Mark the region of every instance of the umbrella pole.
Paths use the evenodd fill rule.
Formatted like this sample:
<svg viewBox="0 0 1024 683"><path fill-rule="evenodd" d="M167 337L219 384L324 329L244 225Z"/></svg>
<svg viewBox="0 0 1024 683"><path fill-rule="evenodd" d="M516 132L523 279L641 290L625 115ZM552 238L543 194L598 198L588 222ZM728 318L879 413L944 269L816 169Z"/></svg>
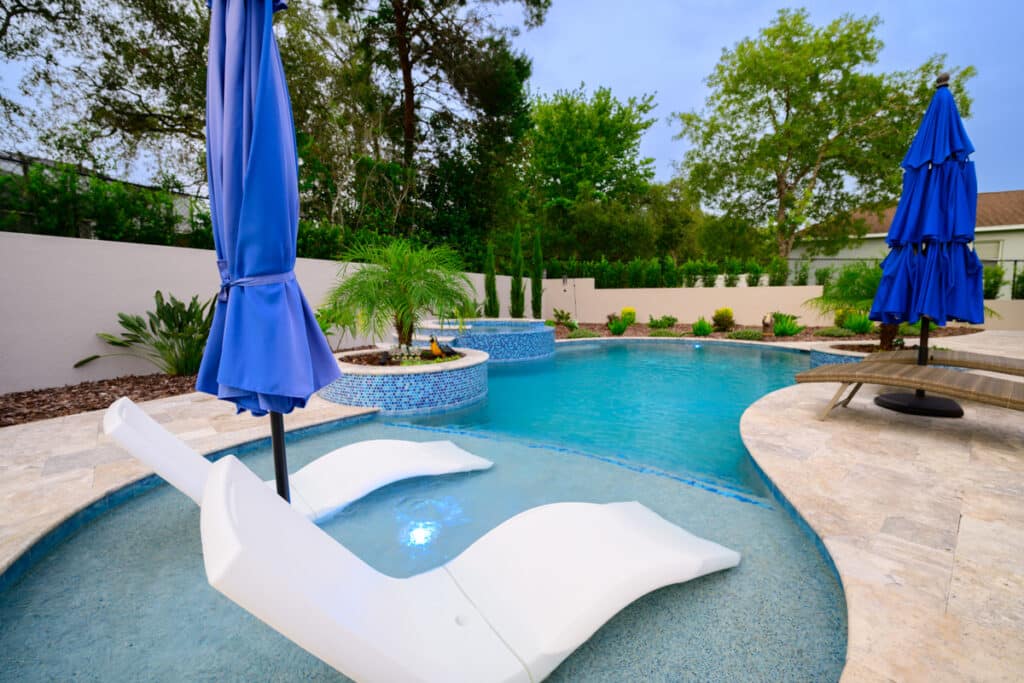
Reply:
<svg viewBox="0 0 1024 683"><path fill-rule="evenodd" d="M270 411L272 445L277 493L286 501L290 502L289 482L285 446L283 417L281 413Z"/></svg>
<svg viewBox="0 0 1024 683"><path fill-rule="evenodd" d="M930 324L930 320L926 317L921 317L921 329L919 341L917 364L920 366L926 366L928 363L928 347ZM919 389L915 391L917 398L924 398L925 394L924 390Z"/></svg>

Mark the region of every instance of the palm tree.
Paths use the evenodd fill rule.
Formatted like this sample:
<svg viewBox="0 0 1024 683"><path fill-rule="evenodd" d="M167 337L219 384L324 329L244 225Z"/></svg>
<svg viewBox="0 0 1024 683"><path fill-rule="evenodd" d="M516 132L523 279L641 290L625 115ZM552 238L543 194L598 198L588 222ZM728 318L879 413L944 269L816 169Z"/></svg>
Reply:
<svg viewBox="0 0 1024 683"><path fill-rule="evenodd" d="M823 295L807 302L823 312L832 312L845 309L866 313L870 310L882 276L882 271L877 262L858 261L844 265L836 278L823 286ZM879 328L880 338L880 349L885 350L892 350L894 340L898 332L898 325L890 324L881 324Z"/></svg>
<svg viewBox="0 0 1024 683"><path fill-rule="evenodd" d="M397 333L400 346L411 346L414 330L426 313L457 309L476 292L462 268L460 257L448 247L429 248L415 245L406 240L396 239L385 245L364 245L355 248L344 256L349 263L341 270L339 282L328 295L328 305L356 311L359 332L380 337L392 326Z"/></svg>

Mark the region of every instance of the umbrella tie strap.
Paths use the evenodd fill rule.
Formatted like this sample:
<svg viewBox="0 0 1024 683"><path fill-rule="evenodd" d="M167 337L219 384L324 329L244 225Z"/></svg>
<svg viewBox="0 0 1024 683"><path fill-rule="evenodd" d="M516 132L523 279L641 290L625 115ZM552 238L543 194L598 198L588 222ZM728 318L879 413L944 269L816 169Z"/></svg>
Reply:
<svg viewBox="0 0 1024 683"><path fill-rule="evenodd" d="M218 297L219 302L224 303L228 301L229 290L233 287L238 287L257 286L289 282L295 279L294 271L290 271L281 273L255 276L231 279L227 269L227 264L223 261L218 261L218 267L220 271L221 279L221 285Z"/></svg>

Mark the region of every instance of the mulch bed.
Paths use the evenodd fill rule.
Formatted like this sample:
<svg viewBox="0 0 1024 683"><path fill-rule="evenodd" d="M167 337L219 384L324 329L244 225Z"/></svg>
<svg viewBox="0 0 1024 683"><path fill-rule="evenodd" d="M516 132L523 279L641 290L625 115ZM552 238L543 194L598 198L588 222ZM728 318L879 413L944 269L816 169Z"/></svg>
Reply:
<svg viewBox="0 0 1024 683"><path fill-rule="evenodd" d="M814 335L823 327L808 327L797 335L786 337L775 337L770 334L765 335L762 341L769 343L776 342L810 341L819 342L839 342L878 341L878 334L865 334L846 337L826 337ZM981 328L947 326L941 328L933 327L930 331L930 338L968 334L979 332ZM645 337L650 335L649 325L644 323L633 323L621 337ZM613 337L606 324L600 323L581 323L578 327L599 333L603 337ZM690 336L692 325L678 324L669 329L674 332ZM568 339L570 332L566 327L559 325L556 329L556 339ZM762 331L761 326L737 326L735 330L749 330ZM728 333L714 332L709 337L716 339L728 339ZM918 337L904 337L909 342Z"/></svg>
<svg viewBox="0 0 1024 683"><path fill-rule="evenodd" d="M104 409L120 397L127 396L135 401L144 401L195 392L196 376L169 376L161 374L125 376L107 380L84 382L76 385L4 394L0 396L0 428L34 421ZM814 336L813 332L820 328L811 328L794 337L776 338L767 335L763 341L839 341L835 339ZM930 330L930 337L954 336L981 331L977 328L959 327L944 327ZM626 330L624 337L648 337L648 324L636 323ZM579 327L592 330L606 337L612 336L604 324L583 323ZM877 334L841 338L846 342L877 340ZM556 337L560 339L568 338L569 331L560 325L556 330ZM690 325L677 325L672 329L677 332L690 333ZM726 338L726 333L712 333L711 338ZM741 329L761 330L758 326ZM371 359L379 354L370 354Z"/></svg>

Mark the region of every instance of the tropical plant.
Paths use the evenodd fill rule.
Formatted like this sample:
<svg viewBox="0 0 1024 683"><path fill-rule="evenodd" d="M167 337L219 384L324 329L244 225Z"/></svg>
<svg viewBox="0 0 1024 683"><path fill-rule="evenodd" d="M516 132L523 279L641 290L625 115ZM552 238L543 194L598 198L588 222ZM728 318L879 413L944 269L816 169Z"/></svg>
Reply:
<svg viewBox="0 0 1024 683"><path fill-rule="evenodd" d="M541 233L539 228L535 228L533 232L533 244L531 270L531 311L534 318L539 320L542 316L542 306L544 265L542 253Z"/></svg>
<svg viewBox="0 0 1024 683"><path fill-rule="evenodd" d="M718 332L728 332L735 326L735 322L732 309L728 308L719 308L714 313L712 319L714 330Z"/></svg>
<svg viewBox="0 0 1024 683"><path fill-rule="evenodd" d="M692 326L692 335L701 337L710 335L713 330L712 324L706 320L702 315Z"/></svg>
<svg viewBox="0 0 1024 683"><path fill-rule="evenodd" d="M628 325L633 325L636 321L636 312L635 308L631 307L624 307L621 311L620 315L622 320Z"/></svg>
<svg viewBox="0 0 1024 683"><path fill-rule="evenodd" d="M841 328L849 330L857 334L869 334L873 332L875 328L874 324L870 319L867 313L863 311L855 311L846 315Z"/></svg>
<svg viewBox="0 0 1024 683"><path fill-rule="evenodd" d="M328 305L354 310L358 316L358 330L381 338L389 327L394 327L400 346L409 346L418 323L426 313L457 309L476 292L463 270L459 256L448 247L422 247L402 239L396 239L387 244L356 247L345 256L348 264L343 267L339 282L328 295ZM358 270L352 263L360 263Z"/></svg>
<svg viewBox="0 0 1024 683"><path fill-rule="evenodd" d="M983 295L985 300L997 299L1001 289L1005 282L1005 271L1001 265L997 264L983 267Z"/></svg>
<svg viewBox="0 0 1024 683"><path fill-rule="evenodd" d="M651 330L668 329L673 327L677 324L678 319L670 315L667 315L656 318L649 316L649 321L648 325Z"/></svg>
<svg viewBox="0 0 1024 683"><path fill-rule="evenodd" d="M811 299L809 303L822 312L833 312L845 309L860 311L870 310L881 279L882 272L877 263L870 263L863 260L844 265L835 279L824 285L822 296ZM837 322L837 326L841 326L841 322Z"/></svg>
<svg viewBox="0 0 1024 683"><path fill-rule="evenodd" d="M744 329L742 330L737 330L730 332L727 336L729 339L755 341L762 341L764 336L761 331L755 330Z"/></svg>
<svg viewBox="0 0 1024 683"><path fill-rule="evenodd" d="M603 336L599 333L589 329L584 329L576 329L570 332L568 336L569 339L592 338Z"/></svg>
<svg viewBox="0 0 1024 683"><path fill-rule="evenodd" d="M336 335L335 343L331 345L334 352L341 351L343 341L347 335L354 336L358 327L356 311L329 303L316 309L316 320L321 330L330 343L331 337Z"/></svg>
<svg viewBox="0 0 1024 683"><path fill-rule="evenodd" d="M773 323L773 332L776 337L785 337L797 335L806 328L797 323L797 316L779 312L772 313Z"/></svg>
<svg viewBox="0 0 1024 683"><path fill-rule="evenodd" d="M485 258L485 291L484 312L485 316L491 318L498 317L500 313L500 306L497 293L495 266L495 256L493 244L488 243Z"/></svg>
<svg viewBox="0 0 1024 683"><path fill-rule="evenodd" d="M124 331L118 336L106 333L97 333L98 337L109 345L127 350L126 352L90 356L74 363L75 369L102 357L121 356L133 356L142 358L152 363L167 375L192 375L198 372L213 318L215 298L201 304L195 295L187 306L170 294L166 301L159 289L154 296L156 306L155 311L147 311L145 320L142 316L118 313L118 320Z"/></svg>
<svg viewBox="0 0 1024 683"><path fill-rule="evenodd" d="M525 314L525 293L523 279L524 262L523 257L520 225L516 224L513 234L512 249L512 264L509 314L511 318L523 318Z"/></svg>
<svg viewBox="0 0 1024 683"><path fill-rule="evenodd" d="M613 335L618 336L622 335L629 328L629 323L617 314L613 313L608 315L608 319L607 326L609 330Z"/></svg>
<svg viewBox="0 0 1024 683"><path fill-rule="evenodd" d="M556 308L553 308L553 314L554 320L556 324L568 327L575 325L571 315L568 311Z"/></svg>

